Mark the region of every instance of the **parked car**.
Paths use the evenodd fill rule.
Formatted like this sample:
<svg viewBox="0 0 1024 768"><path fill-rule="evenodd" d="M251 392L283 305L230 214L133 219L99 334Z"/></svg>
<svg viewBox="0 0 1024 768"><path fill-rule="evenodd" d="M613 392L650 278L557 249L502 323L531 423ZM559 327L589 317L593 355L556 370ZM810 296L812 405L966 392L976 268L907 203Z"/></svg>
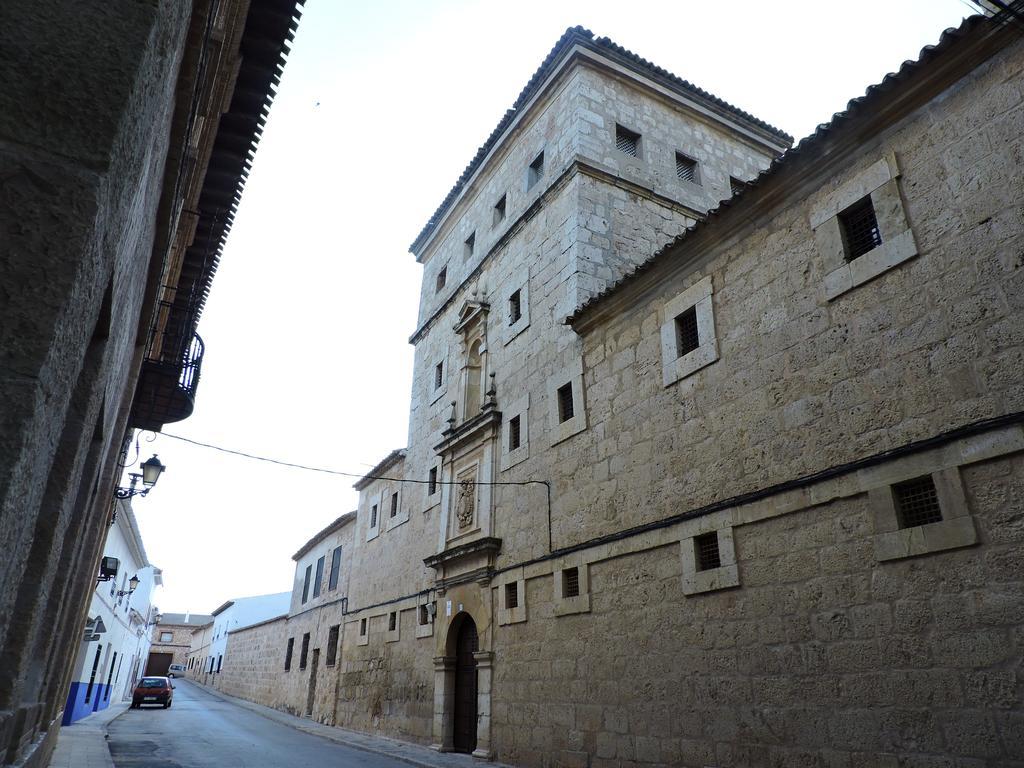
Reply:
<svg viewBox="0 0 1024 768"><path fill-rule="evenodd" d="M172 664L169 666L168 677L171 678L182 677L186 677L186 668L184 665L176 664Z"/></svg>
<svg viewBox="0 0 1024 768"><path fill-rule="evenodd" d="M147 704L159 704L166 708L171 707L174 687L169 677L144 677L138 683L133 693L131 708L137 708Z"/></svg>

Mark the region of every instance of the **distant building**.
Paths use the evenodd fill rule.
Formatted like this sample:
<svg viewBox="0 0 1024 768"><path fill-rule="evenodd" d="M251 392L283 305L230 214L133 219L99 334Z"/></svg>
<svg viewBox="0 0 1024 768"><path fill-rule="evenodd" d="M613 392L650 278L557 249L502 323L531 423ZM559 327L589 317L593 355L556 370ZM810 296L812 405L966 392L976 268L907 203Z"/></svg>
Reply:
<svg viewBox="0 0 1024 768"><path fill-rule="evenodd" d="M149 626L154 622L158 611L152 603L154 588L163 584L161 571L149 563L132 509L127 501L117 500L116 514L103 547L103 558L116 558L118 567L117 573L98 583L92 595L79 653L63 714L63 724L67 725L95 711L101 710L130 696L149 651ZM132 589L132 579L137 579L138 586Z"/></svg>
<svg viewBox="0 0 1024 768"><path fill-rule="evenodd" d="M292 595L291 591L279 593L235 598L218 607L213 613L213 622L207 661L204 671L213 676L211 680L214 686L226 663L230 667L230 660L225 657L229 633L259 623L286 615Z"/></svg>
<svg viewBox="0 0 1024 768"><path fill-rule="evenodd" d="M162 613L159 623L152 629L152 644L144 674L160 676L167 675L170 665L186 665L194 631L213 622L213 615L192 613Z"/></svg>

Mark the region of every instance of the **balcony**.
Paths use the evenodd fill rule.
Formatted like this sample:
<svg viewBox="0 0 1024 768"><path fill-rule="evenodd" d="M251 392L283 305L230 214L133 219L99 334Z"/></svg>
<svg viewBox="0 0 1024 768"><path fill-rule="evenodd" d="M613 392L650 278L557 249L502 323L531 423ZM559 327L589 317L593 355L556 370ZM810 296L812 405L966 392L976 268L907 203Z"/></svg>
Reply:
<svg viewBox="0 0 1024 768"><path fill-rule="evenodd" d="M192 415L204 351L204 345L199 335L193 332L187 345L180 354L148 356L143 362L133 404L130 422L132 427L143 430L158 431L166 424L183 420Z"/></svg>

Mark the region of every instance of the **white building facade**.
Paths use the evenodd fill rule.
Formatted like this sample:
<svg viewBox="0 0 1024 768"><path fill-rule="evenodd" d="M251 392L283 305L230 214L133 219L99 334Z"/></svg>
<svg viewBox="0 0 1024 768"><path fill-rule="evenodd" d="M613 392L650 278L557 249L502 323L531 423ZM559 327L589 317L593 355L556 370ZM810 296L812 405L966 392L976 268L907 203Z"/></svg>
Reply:
<svg viewBox="0 0 1024 768"><path fill-rule="evenodd" d="M208 653L201 671L205 676L213 676L214 682L226 663L227 640L229 632L288 614L292 594L291 591L271 594L235 598L224 603L213 612L214 621Z"/></svg>
<svg viewBox="0 0 1024 768"><path fill-rule="evenodd" d="M65 706L62 723L67 725L124 698L130 698L134 684L149 653L150 639L147 629L156 619L157 609L153 603L155 588L162 585L162 572L148 561L136 520L128 501L118 500L104 547L100 578L92 595L88 618L83 634L81 648ZM110 558L117 559L116 572L111 573L113 563Z"/></svg>

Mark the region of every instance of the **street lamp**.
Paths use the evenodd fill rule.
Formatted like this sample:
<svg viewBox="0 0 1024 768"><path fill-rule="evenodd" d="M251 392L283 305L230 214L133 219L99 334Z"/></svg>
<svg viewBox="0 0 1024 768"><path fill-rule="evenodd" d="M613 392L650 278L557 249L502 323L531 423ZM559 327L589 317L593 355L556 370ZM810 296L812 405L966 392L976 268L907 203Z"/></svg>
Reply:
<svg viewBox="0 0 1024 768"><path fill-rule="evenodd" d="M155 485L166 467L159 460L155 453L151 458L141 464L142 473L129 473L130 483L129 488L117 487L115 496L120 499L127 499L137 495L146 496L151 488ZM144 487L140 489L135 488L140 478Z"/></svg>
<svg viewBox="0 0 1024 768"><path fill-rule="evenodd" d="M118 590L116 595L120 598L126 595L131 595L138 587L140 583L140 579L134 574L128 582L128 590Z"/></svg>

